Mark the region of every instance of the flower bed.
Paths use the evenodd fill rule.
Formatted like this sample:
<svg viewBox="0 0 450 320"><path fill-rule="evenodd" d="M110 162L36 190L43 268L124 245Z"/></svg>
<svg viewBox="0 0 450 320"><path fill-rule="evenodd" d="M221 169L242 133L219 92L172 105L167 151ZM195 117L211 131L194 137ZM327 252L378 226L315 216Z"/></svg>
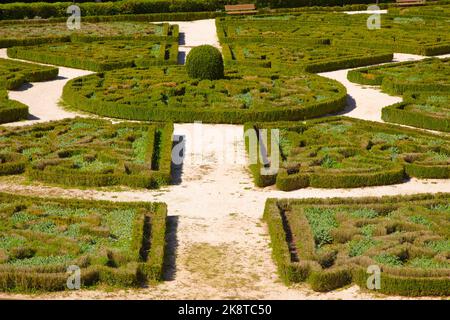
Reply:
<svg viewBox="0 0 450 320"><path fill-rule="evenodd" d="M8 48L7 52L9 57L56 65L96 71L101 71L138 66L139 67L147 67L155 65L177 64L178 54L178 43L174 42L160 42L136 40L120 41L98 41L86 43L78 43L80 42L68 43L48 44L33 46Z"/></svg>
<svg viewBox="0 0 450 320"><path fill-rule="evenodd" d="M418 296L448 296L450 292L450 227L448 218L450 194L424 195L350 199L335 198L329 199L280 200L274 199L267 200L264 213L264 220L268 223L272 246L273 257L277 264L280 277L287 283L307 281L315 291L330 291L354 282L363 289L367 289L368 278L374 273L366 273L369 266L379 267L381 272L379 286L376 292L393 295Z"/></svg>
<svg viewBox="0 0 450 320"><path fill-rule="evenodd" d="M32 179L69 186L88 186L95 187L117 185L146 188L156 188L171 181L171 156L173 124L135 124L125 123L112 125L109 121L77 118L19 128L0 128L0 150L19 159L0 164L0 172L7 166L16 165L18 170L9 170L9 174L18 174L23 172L23 156L26 160L26 175Z"/></svg>
<svg viewBox="0 0 450 320"><path fill-rule="evenodd" d="M299 122L251 123L246 124L246 130L253 130L255 138L261 129L279 129L280 167L277 173L270 175L261 175L262 166L273 166L260 160L250 166L256 184L261 187L274 184L281 190L288 191L306 187L331 188L351 188L402 183L406 177L446 179L450 177L450 159L449 138L391 125L342 117L328 117L330 118ZM263 159L271 154L271 143L263 143L258 146ZM247 149L251 151L249 143L251 138L247 138ZM271 141L270 130L268 130L269 135L266 141Z"/></svg>
<svg viewBox="0 0 450 320"><path fill-rule="evenodd" d="M121 287L135 287L143 284L162 280L163 264L165 248L166 221L167 209L164 203L117 203L102 201L90 201L63 199L48 199L0 193L0 223L2 232L0 236L0 291L22 291L26 292L67 290L68 279L70 275L67 271L69 266L80 267L80 283L83 288L99 284Z"/></svg>

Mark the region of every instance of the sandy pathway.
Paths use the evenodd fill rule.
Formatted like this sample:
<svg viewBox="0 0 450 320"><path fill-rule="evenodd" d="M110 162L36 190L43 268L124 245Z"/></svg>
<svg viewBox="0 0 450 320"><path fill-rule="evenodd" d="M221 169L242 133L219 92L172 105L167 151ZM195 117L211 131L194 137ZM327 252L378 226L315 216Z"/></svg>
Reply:
<svg viewBox="0 0 450 320"><path fill-rule="evenodd" d="M242 136L243 126L178 124L175 128L175 135L186 136L186 153L178 184L158 190L127 190L121 191L81 190L35 185L23 185L0 180L0 191L47 196L59 196L120 201L165 201L169 207L169 257L166 268L166 281L156 287L108 292L97 290L67 292L42 295L34 298L101 299L115 298L136 299L218 299L223 298L264 299L356 299L393 298L366 293L354 286L328 293L315 293L305 285L286 287L278 279L275 266L271 258L270 243L265 224L261 220L265 200L269 197L288 197L297 198L320 197L353 197L450 191L450 180L412 180L398 185L351 189L320 189L308 188L286 193L270 187L262 189L255 188L247 169ZM373 88L365 89L346 81L346 70L322 74L342 82L356 102L357 108L348 112L349 116L378 121L381 109L380 102L391 104L392 98ZM184 53L192 46L207 43L218 46L215 30L214 20L205 20L209 22L171 22L180 24L180 30L184 34ZM35 103L37 94L41 91L43 96L54 95L46 109L36 108L39 103L30 106L31 112L43 111L42 117L56 117L63 114L57 104L64 80L57 80L45 90L37 90L30 94L30 103ZM30 298L25 295L0 294L0 298ZM24 102L26 92L34 87L17 94L17 99Z"/></svg>

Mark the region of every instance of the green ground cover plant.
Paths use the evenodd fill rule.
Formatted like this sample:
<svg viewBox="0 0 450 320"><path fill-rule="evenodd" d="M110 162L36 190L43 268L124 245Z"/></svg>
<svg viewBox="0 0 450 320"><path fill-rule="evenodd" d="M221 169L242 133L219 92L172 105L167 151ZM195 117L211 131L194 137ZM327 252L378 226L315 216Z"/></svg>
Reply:
<svg viewBox="0 0 450 320"><path fill-rule="evenodd" d="M5 47L31 45L42 44L56 42L85 42L103 40L127 40L136 39L146 41L178 41L179 34L177 25L170 25L167 23L159 24L137 21L127 21L83 22L81 30L68 30L65 20L64 22L42 23L2 23L0 30L0 47Z"/></svg>
<svg viewBox="0 0 450 320"><path fill-rule="evenodd" d="M45 66L29 63L0 58L0 89L14 90L17 89L25 83L30 82L34 82L47 81L55 79L58 75L58 69L54 67Z"/></svg>
<svg viewBox="0 0 450 320"><path fill-rule="evenodd" d="M392 94L403 95L403 102L386 107L382 110L382 117L385 121L408 125L428 129L450 132L450 114L449 109L450 103L448 91L450 93L450 59L446 59L428 59L416 62L409 62L389 64L381 66L364 68L353 70L348 73L348 79L353 82L368 85L380 85L383 91Z"/></svg>
<svg viewBox="0 0 450 320"><path fill-rule="evenodd" d="M0 291L30 292L67 290L68 266L75 265L81 269L81 287L86 288L96 285L105 285L117 287L134 287L149 283L155 283L162 280L165 243L167 207L164 203L122 203L102 201L93 201L62 199L49 199L0 193L0 227L2 231L0 238Z"/></svg>
<svg viewBox="0 0 450 320"><path fill-rule="evenodd" d="M248 17L227 17L217 18L218 35L222 43L237 42L253 42L276 43L282 40L294 43L329 43L343 47L353 47L372 48L397 52L427 55L445 54L450 52L450 28L446 18L432 17L424 17L410 18L393 14L382 15L381 29L369 30L367 26L367 15L349 15L338 13L311 12L303 13L272 15L256 15Z"/></svg>
<svg viewBox="0 0 450 320"><path fill-rule="evenodd" d="M273 257L278 267L279 275L287 284L306 281L310 284L313 290L322 292L336 289L355 282L363 289L367 289L367 279L374 273L367 273L367 268L374 265L380 267L381 271L380 287L376 292L393 295L418 296L448 296L450 292L450 223L448 219L450 194L402 196L374 198L357 198L305 199L301 200L287 199L267 199L263 218L268 223Z"/></svg>
<svg viewBox="0 0 450 320"><path fill-rule="evenodd" d="M330 188L350 188L401 183L408 177L446 179L450 177L450 160L449 137L428 133L387 124L373 122L344 117L330 117L325 119L319 119L300 122L248 123L244 127L257 138L262 129L279 129L279 141L280 167L277 173L270 175L261 175L262 166L273 166L262 160L270 156L272 144L260 139L258 152L262 155L258 162L250 165L256 185L263 187L275 184L279 190L288 191L307 187ZM247 151L251 151L250 147L251 136L246 136ZM267 130L268 136L267 141L271 141L270 130Z"/></svg>
<svg viewBox="0 0 450 320"><path fill-rule="evenodd" d="M279 41L278 43L252 42L238 42L231 44L223 44L223 52L226 64L237 64L249 66L254 66L269 67L279 69L290 69L294 68L300 71L316 73L330 71L338 69L353 68L373 64L388 62L392 61L394 55L390 52L368 48L338 46L327 44L299 44Z"/></svg>
<svg viewBox="0 0 450 320"><path fill-rule="evenodd" d="M140 67L147 67L157 65L162 65L177 64L178 56L178 42L166 42L135 40L120 40L110 41L96 41L87 43L71 42L46 44L33 46L8 48L7 52L9 57L56 65L91 70L96 72L121 68Z"/></svg>
<svg viewBox="0 0 450 320"><path fill-rule="evenodd" d="M88 119L76 118L24 127L6 128L0 128L0 148L1 152L0 173L6 175L25 173L30 179L68 186L87 186L96 187L118 185L145 188L156 188L171 181L171 157L173 124L156 123L136 124L127 123L113 124L105 120Z"/></svg>
<svg viewBox="0 0 450 320"><path fill-rule="evenodd" d="M28 118L28 106L25 105L19 102L8 98L8 94L6 90L0 89L0 124L5 123L23 120Z"/></svg>
<svg viewBox="0 0 450 320"><path fill-rule="evenodd" d="M185 68L181 66L168 66L143 69L120 69L73 79L64 87L63 96L65 103L75 108L100 115L124 119L187 122L200 121L214 123L243 123L247 121L271 121L283 119L302 119L314 117L342 110L346 104L346 88L335 81L310 74L296 74L291 76L265 68L226 68L224 78L215 81L192 79L188 76Z"/></svg>

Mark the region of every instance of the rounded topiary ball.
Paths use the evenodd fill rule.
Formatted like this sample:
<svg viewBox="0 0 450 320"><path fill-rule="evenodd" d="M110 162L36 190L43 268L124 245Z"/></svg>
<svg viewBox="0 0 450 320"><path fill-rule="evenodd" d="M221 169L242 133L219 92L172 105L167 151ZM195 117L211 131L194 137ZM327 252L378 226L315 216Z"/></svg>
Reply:
<svg viewBox="0 0 450 320"><path fill-rule="evenodd" d="M208 45L202 45L192 49L189 53L186 60L186 66L188 75L192 78L204 79L213 80L220 79L224 77L224 68L223 59L220 51L216 48L212 46Z"/></svg>

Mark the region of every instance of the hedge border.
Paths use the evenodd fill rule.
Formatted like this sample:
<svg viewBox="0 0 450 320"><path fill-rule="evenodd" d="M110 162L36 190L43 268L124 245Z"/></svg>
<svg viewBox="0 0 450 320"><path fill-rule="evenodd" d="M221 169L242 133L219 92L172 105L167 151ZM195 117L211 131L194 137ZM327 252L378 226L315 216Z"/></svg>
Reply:
<svg viewBox="0 0 450 320"><path fill-rule="evenodd" d="M81 266L81 285L85 287L101 283L105 283L109 285L131 287L138 286L144 283L157 283L163 280L164 257L166 250L166 234L167 204L158 202L117 202L97 200L88 200L53 198L46 198L16 195L5 193L0 193L0 202L6 200L7 202L20 201L33 203L44 202L49 202L64 206L78 207L125 208L143 208L151 212L151 231L146 235L145 230L137 234L144 237L141 241L149 241L150 245L147 261L140 261L117 268L113 268L101 265ZM60 291L66 289L67 274L64 266L56 267L17 268L0 265L0 290L7 291L35 292L40 291ZM144 238L151 234L150 240ZM146 273L141 271L149 269Z"/></svg>
<svg viewBox="0 0 450 320"><path fill-rule="evenodd" d="M293 205L310 205L365 206L381 204L386 205L395 203L397 206L403 202L443 200L450 198L450 193L433 194L418 194L411 196L385 196L378 198L374 197L352 198L304 199L278 199L270 198L266 201L263 218L267 223L271 240L272 256L276 264L280 278L287 285L304 281L308 282L315 291L324 292L333 290L354 282L364 289L367 281L366 264L356 262L351 264L328 269L322 269L319 264L297 246L309 246L301 242L309 239L307 230L292 230L291 226L283 212ZM448 296L450 292L450 280L446 277L403 276L381 272L381 278L382 284L381 288L377 293L402 295L407 296ZM295 246L300 259L299 262L294 262L291 257L291 249L286 240L290 238L286 232L296 232L301 240Z"/></svg>

